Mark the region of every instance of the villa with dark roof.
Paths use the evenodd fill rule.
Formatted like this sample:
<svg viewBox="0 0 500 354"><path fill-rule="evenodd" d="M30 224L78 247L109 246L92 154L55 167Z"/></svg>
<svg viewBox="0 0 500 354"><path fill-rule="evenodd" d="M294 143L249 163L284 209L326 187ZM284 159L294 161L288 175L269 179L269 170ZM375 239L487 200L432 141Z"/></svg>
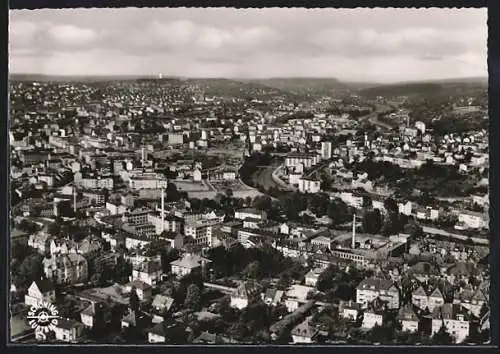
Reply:
<svg viewBox="0 0 500 354"><path fill-rule="evenodd" d="M400 302L400 296L399 291L392 281L375 277L371 277L360 282L360 283L356 289L356 302L366 309L367 305L377 299L379 299L387 302L388 308L396 309L399 308Z"/></svg>

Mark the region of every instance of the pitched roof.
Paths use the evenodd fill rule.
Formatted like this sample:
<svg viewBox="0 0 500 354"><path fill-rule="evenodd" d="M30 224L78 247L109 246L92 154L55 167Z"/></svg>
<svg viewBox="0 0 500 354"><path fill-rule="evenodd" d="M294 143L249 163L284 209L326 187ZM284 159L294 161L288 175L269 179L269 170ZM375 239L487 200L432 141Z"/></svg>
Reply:
<svg viewBox="0 0 500 354"><path fill-rule="evenodd" d="M54 287L51 282L47 279L42 278L42 279L34 281L36 284L38 288L42 293L43 294L48 292L54 290Z"/></svg>
<svg viewBox="0 0 500 354"><path fill-rule="evenodd" d="M211 261L197 255L190 254L186 254L181 258L177 260L172 261L170 264L173 266L177 266L179 267L191 269L196 268L201 266L202 262L202 261L209 262Z"/></svg>
<svg viewBox="0 0 500 354"><path fill-rule="evenodd" d="M164 322L160 322L162 323L159 323L150 329L148 332L159 336L165 337L166 335L166 330Z"/></svg>
<svg viewBox="0 0 500 354"><path fill-rule="evenodd" d="M415 290L413 291L412 295L415 296L427 296L427 295L425 291L422 286L420 286Z"/></svg>
<svg viewBox="0 0 500 354"><path fill-rule="evenodd" d="M318 331L311 326L310 323L311 318L309 317L308 317L301 323L294 327L292 331L291 332L292 335L304 337L308 338L312 338L316 335Z"/></svg>
<svg viewBox="0 0 500 354"><path fill-rule="evenodd" d="M371 289L374 290L389 290L392 286L393 288L394 284L392 281L381 278L375 277L370 277L372 278L363 279L365 280L361 281L357 288L359 290Z"/></svg>
<svg viewBox="0 0 500 354"><path fill-rule="evenodd" d="M83 324L75 320L66 318L59 318L56 326L57 328L61 328L67 330L71 330L74 328L79 327L83 327Z"/></svg>
<svg viewBox="0 0 500 354"><path fill-rule="evenodd" d="M443 299L444 299L444 297L442 293L439 289L440 288L436 287L429 296L430 297L438 298Z"/></svg>
<svg viewBox="0 0 500 354"><path fill-rule="evenodd" d="M462 315L464 316L464 320L468 320L468 316L466 312L461 306L462 305L456 304L447 303L443 305L434 309L432 314L432 318L435 319L441 320L452 319L457 319L457 315Z"/></svg>
<svg viewBox="0 0 500 354"><path fill-rule="evenodd" d="M89 316L94 316L96 312L94 303L91 303L88 307L81 311L81 314Z"/></svg>
<svg viewBox="0 0 500 354"><path fill-rule="evenodd" d="M399 310L398 317L399 320L414 321L418 321L419 319L411 307L411 306L408 305L403 307Z"/></svg>
<svg viewBox="0 0 500 354"><path fill-rule="evenodd" d="M129 286L132 288L134 288L142 290L147 290L151 288L152 287L148 284L140 280L135 280L131 282L126 285Z"/></svg>
<svg viewBox="0 0 500 354"><path fill-rule="evenodd" d="M122 322L125 322L131 324L132 326L136 326L136 322L137 318L136 314L134 310L130 310L126 315L122 317Z"/></svg>
<svg viewBox="0 0 500 354"><path fill-rule="evenodd" d="M238 287L233 295L235 297L237 297L247 299L254 297L256 294L260 293L260 287L257 283L252 281L247 281L249 282L242 282Z"/></svg>
<svg viewBox="0 0 500 354"><path fill-rule="evenodd" d="M211 344L215 344L218 338L218 336L207 331L203 331L198 337L193 340L193 343L198 344L202 343Z"/></svg>
<svg viewBox="0 0 500 354"><path fill-rule="evenodd" d="M164 308L168 310L172 305L174 301L174 299L170 297L160 294L159 294L155 296L152 303L152 306L156 308Z"/></svg>

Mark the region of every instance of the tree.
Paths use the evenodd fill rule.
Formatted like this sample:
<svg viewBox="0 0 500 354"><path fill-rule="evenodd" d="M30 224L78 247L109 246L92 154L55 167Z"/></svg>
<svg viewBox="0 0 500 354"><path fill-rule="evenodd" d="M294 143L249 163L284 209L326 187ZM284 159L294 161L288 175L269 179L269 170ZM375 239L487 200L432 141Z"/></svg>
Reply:
<svg viewBox="0 0 500 354"><path fill-rule="evenodd" d="M47 230L48 233L53 236L58 236L61 231L61 224L58 222L56 221L48 225Z"/></svg>
<svg viewBox="0 0 500 354"><path fill-rule="evenodd" d="M432 344L437 345L446 345L453 344L455 340L454 339L443 325L439 330L439 331L434 334L431 340Z"/></svg>
<svg viewBox="0 0 500 354"><path fill-rule="evenodd" d="M37 230L37 225L25 219L24 219L20 222L19 227L20 229L28 233L35 233Z"/></svg>
<svg viewBox="0 0 500 354"><path fill-rule="evenodd" d="M261 274L260 275L261 271L260 263L259 261L255 261L248 264L244 271L245 275L249 278L255 279L259 279Z"/></svg>
<svg viewBox="0 0 500 354"><path fill-rule="evenodd" d="M393 198L389 197L384 200L384 207L387 211L389 213L398 213L398 206L396 202Z"/></svg>
<svg viewBox="0 0 500 354"><path fill-rule="evenodd" d="M32 281L38 280L44 276L42 261L43 257L37 253L32 253L23 260L20 265L18 274L20 275L20 279L22 284L18 284L22 287L26 287L30 285Z"/></svg>
<svg viewBox="0 0 500 354"><path fill-rule="evenodd" d="M201 292L199 287L195 284L190 284L187 289L186 297L184 303L186 307L193 310L197 310L200 307L201 303Z"/></svg>
<svg viewBox="0 0 500 354"><path fill-rule="evenodd" d="M269 196L265 195L263 196L257 196L253 201L253 207L254 207L259 210L268 210L271 208L272 204L272 200Z"/></svg>
<svg viewBox="0 0 500 354"><path fill-rule="evenodd" d="M369 210L364 213L363 222L363 230L367 233L374 234L378 234L380 231L383 224L383 219L379 209L375 209L373 210Z"/></svg>
<svg viewBox="0 0 500 354"><path fill-rule="evenodd" d="M336 224L341 224L348 221L352 218L352 215L350 215L348 207L342 200L334 200L329 203L327 214Z"/></svg>
<svg viewBox="0 0 500 354"><path fill-rule="evenodd" d="M330 203L330 199L328 195L323 193L312 196L312 197L309 198L308 203L308 207L316 216L321 217L322 217L328 213L328 208Z"/></svg>
<svg viewBox="0 0 500 354"><path fill-rule="evenodd" d="M140 301L137 294L136 289L137 288L133 287L129 298L129 304L131 309L136 312L139 310L140 302Z"/></svg>
<svg viewBox="0 0 500 354"><path fill-rule="evenodd" d="M336 266L332 265L330 265L327 269L320 274L318 278L317 285L318 290L323 292L329 290L333 288L336 280L337 279L339 278L339 270Z"/></svg>
<svg viewBox="0 0 500 354"><path fill-rule="evenodd" d="M372 198L368 195L364 195L366 196L363 196L363 208L371 208L373 204Z"/></svg>

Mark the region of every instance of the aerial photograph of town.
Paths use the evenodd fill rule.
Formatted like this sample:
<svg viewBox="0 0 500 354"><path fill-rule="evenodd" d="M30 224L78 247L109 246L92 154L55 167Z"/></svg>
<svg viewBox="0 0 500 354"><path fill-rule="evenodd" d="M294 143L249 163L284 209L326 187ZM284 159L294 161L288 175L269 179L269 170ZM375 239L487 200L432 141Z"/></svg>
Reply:
<svg viewBox="0 0 500 354"><path fill-rule="evenodd" d="M490 273L487 24L487 9L355 9L107 8L97 9L11 10L9 22L10 342L20 344L211 345L486 345L490 343Z"/></svg>

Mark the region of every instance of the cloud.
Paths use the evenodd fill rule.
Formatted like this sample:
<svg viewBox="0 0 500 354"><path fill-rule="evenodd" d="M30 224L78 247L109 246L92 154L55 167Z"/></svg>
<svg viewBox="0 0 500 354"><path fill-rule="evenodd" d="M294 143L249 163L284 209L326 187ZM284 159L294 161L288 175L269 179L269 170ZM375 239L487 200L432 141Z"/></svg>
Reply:
<svg viewBox="0 0 500 354"><path fill-rule="evenodd" d="M486 75L486 11L481 9L277 9L239 10L226 8L214 9L131 9L101 9L10 11L10 54L11 70L26 72L40 70L52 74L64 73L75 75L106 73L121 74L147 74L151 72L162 72L167 75L204 76L237 76L254 77L277 76L332 76L347 79L391 80L404 81L413 77L425 79L437 76Z"/></svg>
<svg viewBox="0 0 500 354"><path fill-rule="evenodd" d="M10 44L16 47L25 47L30 45L34 41L37 30L37 27L35 23L28 21L16 21L10 23L9 28L9 40Z"/></svg>
<svg viewBox="0 0 500 354"><path fill-rule="evenodd" d="M97 34L94 30L87 28L83 28L71 25L58 25L51 27L48 31L48 35L57 42L63 45L70 46L70 47L82 45L87 45L93 42L97 39Z"/></svg>

